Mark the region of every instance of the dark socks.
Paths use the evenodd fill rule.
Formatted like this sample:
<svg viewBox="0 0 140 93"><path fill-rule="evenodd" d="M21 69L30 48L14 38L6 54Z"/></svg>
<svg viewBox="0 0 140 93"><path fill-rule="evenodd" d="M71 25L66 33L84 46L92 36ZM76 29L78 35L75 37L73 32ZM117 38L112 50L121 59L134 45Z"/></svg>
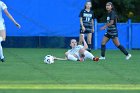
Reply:
<svg viewBox="0 0 140 93"><path fill-rule="evenodd" d="M121 45L118 46L118 47L121 51L122 52L123 52L127 57L128 53L125 48Z"/></svg>
<svg viewBox="0 0 140 93"><path fill-rule="evenodd" d="M91 49L92 49L92 45L90 44L88 44L88 48Z"/></svg>
<svg viewBox="0 0 140 93"><path fill-rule="evenodd" d="M106 46L105 45L101 45L101 56L104 57L105 57Z"/></svg>

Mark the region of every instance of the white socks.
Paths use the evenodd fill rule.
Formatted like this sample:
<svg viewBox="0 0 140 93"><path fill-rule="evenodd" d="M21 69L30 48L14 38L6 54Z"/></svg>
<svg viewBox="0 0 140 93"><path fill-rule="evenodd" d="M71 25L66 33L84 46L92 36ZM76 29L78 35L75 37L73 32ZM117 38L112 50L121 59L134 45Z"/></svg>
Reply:
<svg viewBox="0 0 140 93"><path fill-rule="evenodd" d="M84 52L85 58L89 58L89 59L93 60L94 57L93 54L89 53L91 52L86 51Z"/></svg>
<svg viewBox="0 0 140 93"><path fill-rule="evenodd" d="M3 40L1 36L0 39L0 58L3 59L4 58L3 53L3 51L1 43Z"/></svg>
<svg viewBox="0 0 140 93"><path fill-rule="evenodd" d="M69 59L67 60L77 61L79 59L70 54L68 54L67 58Z"/></svg>

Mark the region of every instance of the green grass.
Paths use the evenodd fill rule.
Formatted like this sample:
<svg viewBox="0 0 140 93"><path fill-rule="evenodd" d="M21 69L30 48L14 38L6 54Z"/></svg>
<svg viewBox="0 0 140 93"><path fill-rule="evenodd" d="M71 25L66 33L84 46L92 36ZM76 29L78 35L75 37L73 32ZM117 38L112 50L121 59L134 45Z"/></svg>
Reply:
<svg viewBox="0 0 140 93"><path fill-rule="evenodd" d="M50 65L46 64L43 63L43 58L44 60L45 55L50 54L59 57L64 57L64 52L67 50L63 49L15 49L11 48L13 49L4 49L4 51L6 58L6 62L4 63L0 63L0 93L94 93L139 93L140 91L140 73L139 75L140 70L139 66L140 66L139 58L140 50L136 50L130 51L132 55L132 59L128 60L129 61L125 60L125 56L118 50L108 50L106 56L107 59L103 61L95 62L88 60L86 62L82 62L60 61L55 61L55 63ZM100 51L93 51L94 56L98 56L100 55Z"/></svg>

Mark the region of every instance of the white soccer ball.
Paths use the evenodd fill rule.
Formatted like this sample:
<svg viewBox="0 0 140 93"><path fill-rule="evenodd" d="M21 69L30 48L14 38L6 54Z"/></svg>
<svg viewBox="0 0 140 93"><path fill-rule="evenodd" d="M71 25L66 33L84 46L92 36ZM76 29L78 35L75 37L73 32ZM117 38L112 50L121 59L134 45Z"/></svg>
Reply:
<svg viewBox="0 0 140 93"><path fill-rule="evenodd" d="M54 57L50 55L46 55L44 59L44 63L49 64L55 63L54 62Z"/></svg>

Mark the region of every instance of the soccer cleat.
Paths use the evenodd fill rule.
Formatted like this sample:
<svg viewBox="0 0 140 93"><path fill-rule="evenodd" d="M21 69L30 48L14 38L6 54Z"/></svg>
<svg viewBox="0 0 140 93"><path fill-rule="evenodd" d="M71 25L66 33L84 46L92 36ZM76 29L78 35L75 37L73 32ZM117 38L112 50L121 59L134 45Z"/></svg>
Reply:
<svg viewBox="0 0 140 93"><path fill-rule="evenodd" d="M129 54L126 56L126 60L129 60L132 56L133 55Z"/></svg>
<svg viewBox="0 0 140 93"><path fill-rule="evenodd" d="M100 58L97 57L93 58L93 61L97 61L96 62L100 60L98 59Z"/></svg>
<svg viewBox="0 0 140 93"><path fill-rule="evenodd" d="M4 58L0 60L2 61L0 62L5 62Z"/></svg>
<svg viewBox="0 0 140 93"><path fill-rule="evenodd" d="M101 60L105 60L105 57L100 56L102 57L98 58Z"/></svg>

